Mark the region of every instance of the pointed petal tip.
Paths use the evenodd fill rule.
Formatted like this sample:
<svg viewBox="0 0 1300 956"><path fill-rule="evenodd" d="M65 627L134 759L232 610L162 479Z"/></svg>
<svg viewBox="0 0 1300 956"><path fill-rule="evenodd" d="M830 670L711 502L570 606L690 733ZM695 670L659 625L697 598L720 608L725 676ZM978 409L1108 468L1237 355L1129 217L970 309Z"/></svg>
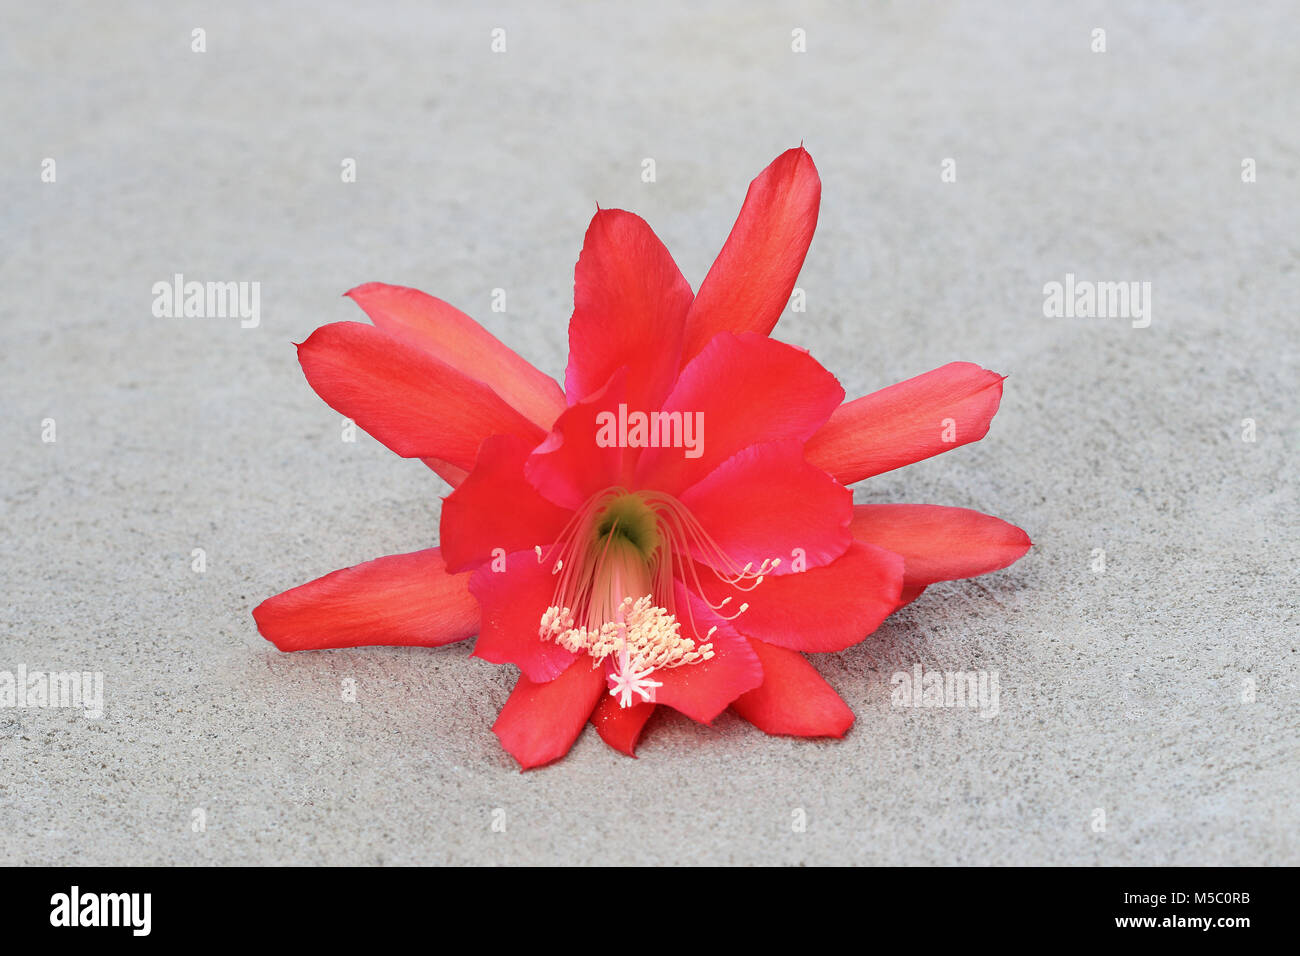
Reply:
<svg viewBox="0 0 1300 956"><path fill-rule="evenodd" d="M843 739L856 721L856 717L851 712L842 727L829 733L828 737L835 739Z"/></svg>
<svg viewBox="0 0 1300 956"><path fill-rule="evenodd" d="M521 758L511 752L511 757L515 760L518 765L518 773L522 774L548 765L557 761L567 754L561 754L540 758ZM497 734L498 738L501 739L501 735Z"/></svg>
<svg viewBox="0 0 1300 956"><path fill-rule="evenodd" d="M271 602L275 599L271 597L263 600L250 612L255 622L256 629L261 636L280 651L285 652L292 649L284 647L270 632L271 628L270 624Z"/></svg>
<svg viewBox="0 0 1300 956"><path fill-rule="evenodd" d="M574 306L568 329L570 352L564 379L564 390L570 405L595 393L620 366L628 366L628 405L637 408L656 408L673 383L680 365L681 336L693 296L691 288L660 238L643 218L624 209L598 209L586 230L574 273Z"/></svg>
<svg viewBox="0 0 1300 956"><path fill-rule="evenodd" d="M904 563L904 592L913 587L979 576L1008 567L1025 555L1032 545L1028 535L1021 529L997 517L970 509L937 505L873 504L855 506L850 531L857 540L870 543L902 556Z"/></svg>
<svg viewBox="0 0 1300 956"><path fill-rule="evenodd" d="M353 287L342 293L342 297L350 298L357 300L371 292L385 289L394 290L402 290L403 287L376 281L367 281Z"/></svg>
<svg viewBox="0 0 1300 956"><path fill-rule="evenodd" d="M816 229L822 184L810 154L800 145L778 155L750 183L741 210L718 256L700 286L688 317L683 363L694 357L718 331L755 331L765 335L771 332L788 302Z"/></svg>
<svg viewBox="0 0 1300 956"><path fill-rule="evenodd" d="M851 709L802 654L752 639L750 643L763 661L764 682L759 688L738 698L732 705L733 710L742 718L770 735L841 739L856 721Z"/></svg>
<svg viewBox="0 0 1300 956"><path fill-rule="evenodd" d="M647 722L653 714L657 706L653 703L635 703L627 708L620 707L611 695L605 695L598 702L589 719L604 743L618 752L636 759L636 750Z"/></svg>
<svg viewBox="0 0 1300 956"><path fill-rule="evenodd" d="M333 572L263 600L252 612L259 633L283 652L362 646L414 646L435 647L469 638L480 629L479 607L468 589L467 576L447 574L438 548L418 552L390 555Z"/></svg>
<svg viewBox="0 0 1300 956"><path fill-rule="evenodd" d="M815 172L815 163L810 152L805 146L805 142L801 139L799 146L792 148L786 152L796 154L801 162L806 162L812 166Z"/></svg>
<svg viewBox="0 0 1300 956"><path fill-rule="evenodd" d="M809 739L842 740L848 733L856 721L856 716L848 706L844 704L842 713L828 718L830 722L825 724L812 733L772 731L761 727L768 735L801 737Z"/></svg>
<svg viewBox="0 0 1300 956"><path fill-rule="evenodd" d="M806 448L807 459L847 485L942 453L984 438L1001 403L1005 376L970 362L956 361L837 406L829 422L811 437ZM934 428L934 422L950 419L957 428L954 436Z"/></svg>
<svg viewBox="0 0 1300 956"><path fill-rule="evenodd" d="M607 746L611 749L632 759L638 759L636 752L636 748L639 743L639 739L629 744L622 744L616 743L602 737Z"/></svg>
<svg viewBox="0 0 1300 956"><path fill-rule="evenodd" d="M536 684L522 674L492 727L502 746L526 770L553 762L569 752L598 703L604 684L603 673L578 662L552 681Z"/></svg>

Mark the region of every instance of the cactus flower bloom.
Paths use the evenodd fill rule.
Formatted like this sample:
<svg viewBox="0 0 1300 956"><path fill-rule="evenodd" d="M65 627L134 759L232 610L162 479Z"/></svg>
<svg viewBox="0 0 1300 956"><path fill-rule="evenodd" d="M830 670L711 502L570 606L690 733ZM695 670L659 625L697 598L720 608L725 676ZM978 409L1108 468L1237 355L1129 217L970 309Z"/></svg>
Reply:
<svg viewBox="0 0 1300 956"><path fill-rule="evenodd" d="M968 363L954 363L848 403L837 379L805 351L769 337L791 294L817 223L821 184L810 155L801 147L784 152L752 182L732 232L696 293L645 221L623 210L599 210L591 221L577 265L564 388L451 305L413 289L370 283L348 293L372 321L326 324L299 346L299 360L312 387L329 404L402 457L421 459L454 488L441 507L440 546L342 569L266 600L253 611L260 632L282 651L376 645L439 646L477 636L474 656L519 668L519 679L492 729L525 770L563 757L589 720L609 745L631 755L651 712L664 705L707 724L728 707L768 734L841 737L854 715L803 654L841 650L858 642L931 583L992 572L1017 560L1031 545L1023 531L999 519L964 509L927 505L853 505L850 484L984 437L1001 398L1002 376Z"/></svg>

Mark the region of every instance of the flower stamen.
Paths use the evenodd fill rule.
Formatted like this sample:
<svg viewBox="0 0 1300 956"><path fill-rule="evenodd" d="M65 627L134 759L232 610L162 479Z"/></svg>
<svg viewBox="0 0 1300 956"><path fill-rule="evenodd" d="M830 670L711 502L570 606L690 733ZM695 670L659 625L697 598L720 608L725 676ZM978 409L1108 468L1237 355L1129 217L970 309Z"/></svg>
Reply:
<svg viewBox="0 0 1300 956"><path fill-rule="evenodd" d="M536 545L539 564L551 559L556 582L554 596L539 621L539 638L554 642L574 653L588 653L594 668L609 660L608 686L623 708L633 705L635 697L651 703L661 682L650 679L654 671L698 663L714 657L712 638L718 628L712 625L702 639L686 635L700 634L688 599L683 620L677 614L677 589L684 585L723 620L733 620L749 608L746 602L730 615L721 612L733 598L730 594L715 604L701 588L697 565L703 565L725 584L742 593L754 589L780 562L779 558L764 559L755 570L753 560L741 567L716 544L679 500L663 493L610 488L593 496L577 510L548 552Z"/></svg>

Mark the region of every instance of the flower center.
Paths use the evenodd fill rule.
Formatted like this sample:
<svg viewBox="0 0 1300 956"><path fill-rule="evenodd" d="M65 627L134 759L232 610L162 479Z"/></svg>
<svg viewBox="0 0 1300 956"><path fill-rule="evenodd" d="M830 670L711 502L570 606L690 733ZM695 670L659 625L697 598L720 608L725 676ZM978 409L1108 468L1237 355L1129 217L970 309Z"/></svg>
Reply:
<svg viewBox="0 0 1300 956"><path fill-rule="evenodd" d="M550 560L557 582L552 602L539 621L539 638L552 640L574 653L587 652L596 667L612 655L615 663L609 678L610 691L624 708L633 704L633 696L652 703L655 689L663 684L649 679L654 671L707 661L715 653L708 639L717 629L712 626L701 640L688 602L684 608L685 620L679 619L675 581L693 583L692 592L728 621L745 611L747 603L729 616L722 610L733 598L729 595L715 605L699 585L696 559L739 593L760 585L763 575L781 563L779 558L764 560L756 571L750 563L741 568L724 553L678 500L662 493L611 488L596 494L579 508L546 556L540 546L535 548L539 561Z"/></svg>

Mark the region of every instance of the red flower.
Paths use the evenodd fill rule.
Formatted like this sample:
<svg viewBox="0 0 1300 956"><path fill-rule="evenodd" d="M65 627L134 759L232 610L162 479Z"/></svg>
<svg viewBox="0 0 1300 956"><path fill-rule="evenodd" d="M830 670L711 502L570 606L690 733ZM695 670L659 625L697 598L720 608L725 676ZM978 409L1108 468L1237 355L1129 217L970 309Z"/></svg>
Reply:
<svg viewBox="0 0 1300 956"><path fill-rule="evenodd" d="M474 655L523 672L493 729L525 769L564 756L588 719L608 744L631 755L647 718L660 703L707 724L728 706L766 733L841 737L853 722L852 712L802 655L850 647L933 582L982 574L1011 564L1031 545L1024 532L992 516L936 505L853 505L849 484L982 438L1000 401L1003 377L965 362L951 364L849 403L835 378L806 352L768 337L790 296L816 224L821 184L810 156L800 147L780 155L753 183L727 242L696 295L645 221L621 209L596 212L576 268L565 390L452 306L415 290L371 283L349 292L373 322L324 325L298 348L305 376L324 400L403 457L420 458L455 488L442 507L440 548L380 559L330 574L265 601L253 612L261 633L283 651L377 644L438 646L478 635Z"/></svg>

